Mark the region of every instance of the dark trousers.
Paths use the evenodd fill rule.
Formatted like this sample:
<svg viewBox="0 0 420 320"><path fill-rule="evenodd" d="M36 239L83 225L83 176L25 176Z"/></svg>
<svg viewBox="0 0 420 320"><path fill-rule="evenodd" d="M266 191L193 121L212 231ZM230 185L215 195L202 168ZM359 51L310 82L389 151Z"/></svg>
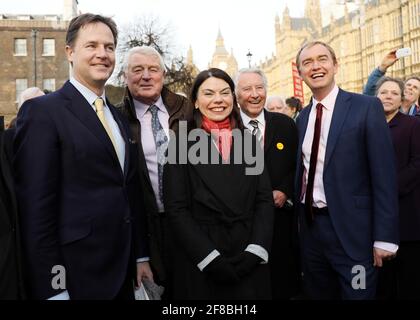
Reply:
<svg viewBox="0 0 420 320"><path fill-rule="evenodd" d="M157 265L160 270L154 270L154 279L155 283L165 288L163 293L161 299L167 301L173 300L173 279L172 264L173 260L171 256L173 251L172 246L172 240L168 223L168 218L166 212L161 212L153 217L152 221L154 232L154 236L151 241L155 242L152 246L153 249L152 260L154 256L158 261L150 261L152 262L152 266Z"/></svg>
<svg viewBox="0 0 420 320"><path fill-rule="evenodd" d="M384 262L384 266L380 269L379 274L378 289L377 298L382 300L401 299L411 299L420 300L420 241L415 241L411 242L401 242L395 259Z"/></svg>
<svg viewBox="0 0 420 320"><path fill-rule="evenodd" d="M345 252L337 236L327 211L325 214L316 214L312 225L308 227L303 236L302 250L303 282L305 293L310 299L353 299L358 300L375 298L377 278L377 271L373 264L373 255L366 260L360 261L356 261L350 258Z"/></svg>
<svg viewBox="0 0 420 320"><path fill-rule="evenodd" d="M275 213L273 239L269 262L271 275L272 296L273 300L289 300L296 296L300 293L300 282L299 253L298 245L297 224L293 210L281 209L276 209Z"/></svg>

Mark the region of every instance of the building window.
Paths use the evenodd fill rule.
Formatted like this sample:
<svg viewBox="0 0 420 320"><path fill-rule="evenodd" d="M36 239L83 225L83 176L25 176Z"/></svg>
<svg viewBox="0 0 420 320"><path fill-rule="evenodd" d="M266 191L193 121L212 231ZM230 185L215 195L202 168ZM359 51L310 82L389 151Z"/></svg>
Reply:
<svg viewBox="0 0 420 320"><path fill-rule="evenodd" d="M375 56L373 52L372 54L368 54L367 57L367 70L372 70L374 69L376 65L375 64Z"/></svg>
<svg viewBox="0 0 420 320"><path fill-rule="evenodd" d="M410 3L410 10L409 10L411 14L411 28L415 28L420 26L420 1L412 1L414 2Z"/></svg>
<svg viewBox="0 0 420 320"><path fill-rule="evenodd" d="M418 38L411 41L412 55L412 63L415 64L420 63L420 38Z"/></svg>
<svg viewBox="0 0 420 320"><path fill-rule="evenodd" d="M14 43L15 53L13 53L17 56L27 56L27 40L25 39L14 39Z"/></svg>
<svg viewBox="0 0 420 320"><path fill-rule="evenodd" d="M55 79L44 79L43 82L43 87L44 91L45 89L51 91L55 91Z"/></svg>
<svg viewBox="0 0 420 320"><path fill-rule="evenodd" d="M43 56L54 56L55 54L55 39L43 39Z"/></svg>
<svg viewBox="0 0 420 320"><path fill-rule="evenodd" d="M28 80L26 79L16 79L16 102L19 102L20 96L23 91L27 89L28 85Z"/></svg>
<svg viewBox="0 0 420 320"><path fill-rule="evenodd" d="M394 38L399 37L401 37L403 33L402 30L402 19L401 14L397 14L399 15L395 15L392 20L393 20L393 28Z"/></svg>
<svg viewBox="0 0 420 320"><path fill-rule="evenodd" d="M380 41L380 30L379 25L375 23L372 27L373 35L373 42L374 44L378 44Z"/></svg>

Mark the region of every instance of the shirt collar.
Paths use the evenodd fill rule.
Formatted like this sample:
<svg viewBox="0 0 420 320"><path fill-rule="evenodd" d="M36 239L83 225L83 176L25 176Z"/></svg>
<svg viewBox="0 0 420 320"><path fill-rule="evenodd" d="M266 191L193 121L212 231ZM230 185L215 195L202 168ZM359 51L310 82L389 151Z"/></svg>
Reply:
<svg viewBox="0 0 420 320"><path fill-rule="evenodd" d="M265 121L264 112L264 108L256 118L252 118L247 115L240 109L241 116L244 124L245 126L249 126L250 119L251 120L257 120L259 124L263 127L265 127Z"/></svg>
<svg viewBox="0 0 420 320"><path fill-rule="evenodd" d="M148 110L151 105L141 102L133 98L134 105L136 110L136 115L137 113L138 117L143 118L145 114ZM169 113L168 112L164 104L163 105L163 100L161 96L159 96L158 100L154 103L152 104L157 106L159 110L165 113Z"/></svg>
<svg viewBox="0 0 420 320"><path fill-rule="evenodd" d="M320 103L328 110L331 111L335 108L334 107L339 91L339 89L337 85L334 85L333 89L331 91L322 101L317 101L313 96L313 101L312 106L316 106L319 102Z"/></svg>
<svg viewBox="0 0 420 320"><path fill-rule="evenodd" d="M92 107L95 111L94 103L95 101L98 97L98 95L82 84L73 77L71 77L69 81L82 95L88 102ZM105 89L100 97L99 95L99 97L103 99L104 103L104 106L106 106L106 100Z"/></svg>

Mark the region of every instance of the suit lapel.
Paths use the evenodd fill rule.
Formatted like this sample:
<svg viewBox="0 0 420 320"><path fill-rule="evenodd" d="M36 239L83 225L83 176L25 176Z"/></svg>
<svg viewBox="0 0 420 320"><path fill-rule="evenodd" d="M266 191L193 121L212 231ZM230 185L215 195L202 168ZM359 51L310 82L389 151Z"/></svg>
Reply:
<svg viewBox="0 0 420 320"><path fill-rule="evenodd" d="M324 173L326 168L327 168L335 147L343 125L344 121L347 116L351 106L351 95L344 91L340 89L336 100L334 108L330 127L328 137L326 151L324 169Z"/></svg>
<svg viewBox="0 0 420 320"><path fill-rule="evenodd" d="M113 116L113 117L117 124L124 142L125 157L124 158L124 170L123 170L125 177L127 174L129 166L130 154L130 145L133 141L128 137L127 133L128 128L125 128L119 116L118 115L116 110L112 104L107 100L107 104Z"/></svg>
<svg viewBox="0 0 420 320"><path fill-rule="evenodd" d="M265 110L264 109L265 123L264 142L264 152L267 152L268 148L271 146L274 135L274 130L271 119L272 119L272 114L269 112Z"/></svg>
<svg viewBox="0 0 420 320"><path fill-rule="evenodd" d="M64 85L62 89L62 93L67 97L70 102L70 104L65 105L85 126L101 143L104 146L108 153L120 167L119 161L116 152L110 139L107 133L92 107L89 104L79 91L68 81Z"/></svg>
<svg viewBox="0 0 420 320"><path fill-rule="evenodd" d="M241 180L245 175L245 168L243 164L241 165L238 164L234 165L232 163L228 164L223 164L218 164L198 164L193 167L201 178L203 182L218 200L220 201L221 205L226 207L233 212L240 212L240 208L237 204L239 199L232 199L232 195L231 184L221 183L223 181L236 181L240 186L242 182ZM209 152L215 152L219 153L209 137ZM233 161L234 140L233 142L231 152L231 163ZM210 154L209 156L209 162L210 160Z"/></svg>

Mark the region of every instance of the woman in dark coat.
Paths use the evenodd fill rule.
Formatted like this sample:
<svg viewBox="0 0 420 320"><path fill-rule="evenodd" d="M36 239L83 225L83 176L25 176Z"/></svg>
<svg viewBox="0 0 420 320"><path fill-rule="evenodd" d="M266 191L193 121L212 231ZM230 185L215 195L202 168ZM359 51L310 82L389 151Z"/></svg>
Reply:
<svg viewBox="0 0 420 320"><path fill-rule="evenodd" d="M255 137L245 130L241 121L234 94L234 85L232 80L224 71L213 68L202 72L196 78L191 90L192 116L187 126L190 140L186 143L186 126L181 123L177 139L172 139L168 152L168 162L164 171L164 188L165 206L169 218L174 272L174 299L270 299L270 280L268 262L273 229L273 200L268 176L264 166L263 153ZM250 154L254 155L254 163L250 163ZM182 150L183 141L186 145L186 150ZM174 160L174 149L177 155Z"/></svg>
<svg viewBox="0 0 420 320"><path fill-rule="evenodd" d="M389 125L395 151L395 155L398 178L400 235L400 243L396 258L391 261L387 261L379 276L378 291L379 298L420 299L420 181L420 120L416 117L407 116L399 111L403 99L404 85L401 80L388 77L382 77L377 84L377 96L383 104L387 121Z"/></svg>

